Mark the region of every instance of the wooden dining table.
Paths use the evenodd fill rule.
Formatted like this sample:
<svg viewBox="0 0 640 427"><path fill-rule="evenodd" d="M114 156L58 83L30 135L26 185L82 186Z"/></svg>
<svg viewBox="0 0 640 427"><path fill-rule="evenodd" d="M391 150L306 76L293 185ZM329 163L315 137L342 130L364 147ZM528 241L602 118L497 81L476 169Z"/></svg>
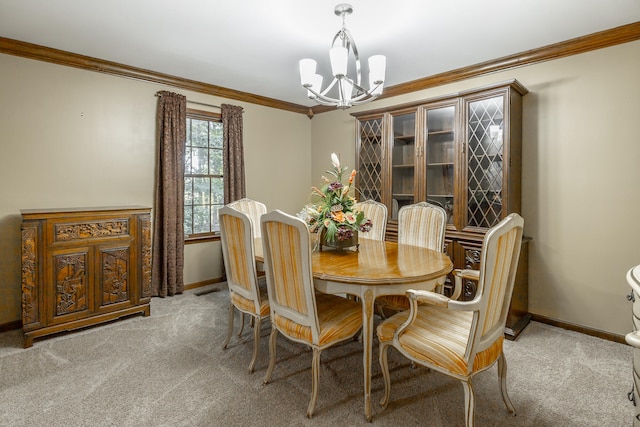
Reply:
<svg viewBox="0 0 640 427"><path fill-rule="evenodd" d="M404 295L408 289L432 290L444 283L446 276L454 268L448 256L440 252L420 247L389 242L360 238L358 248L337 250L324 247L321 251L315 248L312 254L312 272L316 289L321 292L332 294L346 294L358 297L361 302L363 317L363 330L362 334L364 377L364 410L367 421L371 421L371 380L374 319L374 304L377 297L385 295ZM255 255L257 261L264 262L262 240L258 237L255 241Z"/></svg>

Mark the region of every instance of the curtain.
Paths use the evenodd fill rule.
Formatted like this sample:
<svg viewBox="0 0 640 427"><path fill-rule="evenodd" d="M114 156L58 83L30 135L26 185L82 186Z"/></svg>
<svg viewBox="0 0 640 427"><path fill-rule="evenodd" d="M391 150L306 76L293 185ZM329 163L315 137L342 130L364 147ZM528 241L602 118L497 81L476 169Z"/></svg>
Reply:
<svg viewBox="0 0 640 427"><path fill-rule="evenodd" d="M152 262L152 295L163 297L182 293L184 288L183 276L184 256L184 227L183 223L184 211L183 203L184 195L184 163L186 136L186 96L165 91L157 92L158 97L157 124L158 145L157 149L156 180L154 211Z"/></svg>
<svg viewBox="0 0 640 427"><path fill-rule="evenodd" d="M243 109L240 107L227 104L221 104L221 110L223 129L223 140L224 186L224 203L227 204L231 202L245 197L245 178L243 148L243 121L242 117Z"/></svg>

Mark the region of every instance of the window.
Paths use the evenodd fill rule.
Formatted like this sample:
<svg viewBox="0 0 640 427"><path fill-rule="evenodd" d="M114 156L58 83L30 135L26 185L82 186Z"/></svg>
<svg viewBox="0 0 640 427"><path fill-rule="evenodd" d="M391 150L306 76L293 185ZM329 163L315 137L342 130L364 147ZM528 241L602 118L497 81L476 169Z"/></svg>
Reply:
<svg viewBox="0 0 640 427"><path fill-rule="evenodd" d="M223 165L223 125L219 114L187 109L187 134L185 152L185 168L184 177L185 183L184 206L184 231L186 240L196 240L214 236L219 232L218 211L224 204Z"/></svg>

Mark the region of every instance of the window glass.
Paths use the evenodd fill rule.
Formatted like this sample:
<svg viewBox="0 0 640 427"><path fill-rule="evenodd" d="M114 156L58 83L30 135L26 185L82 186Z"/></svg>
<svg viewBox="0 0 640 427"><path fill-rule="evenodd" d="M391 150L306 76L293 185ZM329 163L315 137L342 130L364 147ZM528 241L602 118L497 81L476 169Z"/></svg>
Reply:
<svg viewBox="0 0 640 427"><path fill-rule="evenodd" d="M185 165L184 214L184 230L186 239L203 237L216 235L219 231L217 212L224 202L223 170L223 126L219 114L188 110L187 115L187 134L185 152Z"/></svg>

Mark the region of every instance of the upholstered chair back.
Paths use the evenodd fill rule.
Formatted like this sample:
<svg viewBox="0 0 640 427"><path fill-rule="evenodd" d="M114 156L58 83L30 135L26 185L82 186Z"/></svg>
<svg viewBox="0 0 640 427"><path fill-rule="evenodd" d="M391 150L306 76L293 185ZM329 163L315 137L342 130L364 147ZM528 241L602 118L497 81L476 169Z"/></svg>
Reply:
<svg viewBox="0 0 640 427"><path fill-rule="evenodd" d="M267 212L266 206L262 203L248 198L243 198L225 205L243 212L249 217L253 232L253 236L256 238L261 237L260 221L260 217Z"/></svg>
<svg viewBox="0 0 640 427"><path fill-rule="evenodd" d="M373 200L368 200L359 202L354 205L354 209L364 212L365 217L371 220L373 225L370 231L359 234L359 238L366 238L376 240L384 240L385 236L387 220L387 206L381 203Z"/></svg>
<svg viewBox="0 0 640 427"><path fill-rule="evenodd" d="M398 217L398 243L424 247L442 252L444 249L444 241L447 219L445 210L438 206L425 202L421 202L413 205L404 206L399 210Z"/></svg>

